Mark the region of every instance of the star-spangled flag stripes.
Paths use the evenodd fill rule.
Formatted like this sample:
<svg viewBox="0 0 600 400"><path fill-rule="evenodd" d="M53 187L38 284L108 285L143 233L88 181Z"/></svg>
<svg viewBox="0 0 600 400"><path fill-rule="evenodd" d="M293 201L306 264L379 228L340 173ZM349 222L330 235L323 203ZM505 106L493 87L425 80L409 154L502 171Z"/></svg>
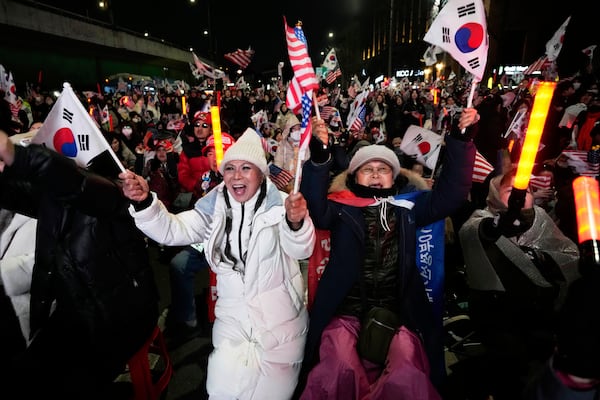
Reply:
<svg viewBox="0 0 600 400"><path fill-rule="evenodd" d="M551 180L552 180L550 176L541 176L531 175L530 181L529 184L532 189L539 190L550 189L551 187Z"/></svg>
<svg viewBox="0 0 600 400"><path fill-rule="evenodd" d="M302 95L301 105L302 109L302 115L301 126L302 132L299 145L299 160L306 160L306 154L312 134L311 114L312 104L312 91L308 91Z"/></svg>
<svg viewBox="0 0 600 400"><path fill-rule="evenodd" d="M358 112L356 118L355 118L350 126L350 131L353 132L359 132L363 127L365 123L366 111L366 104L363 103L363 104L359 106Z"/></svg>
<svg viewBox="0 0 600 400"><path fill-rule="evenodd" d="M286 170L279 167L271 163L269 166L269 177L279 190L286 191L286 187L293 178L292 174Z"/></svg>
<svg viewBox="0 0 600 400"><path fill-rule="evenodd" d="M336 79L342 75L341 70L338 68L337 68L332 71L328 72L325 79L328 84L330 84L334 83Z"/></svg>
<svg viewBox="0 0 600 400"><path fill-rule="evenodd" d="M325 107L324 105L320 111L321 119L325 120L323 121L328 121L335 111L337 111L335 107L326 105Z"/></svg>
<svg viewBox="0 0 600 400"><path fill-rule="evenodd" d="M251 61L255 51L250 49L246 50L242 50L238 48L236 51L229 53L224 54L224 58L229 61L239 66L243 69L247 68Z"/></svg>
<svg viewBox="0 0 600 400"><path fill-rule="evenodd" d="M588 152L583 150L563 150L562 154L567 157L567 165L575 170L576 173L582 176L586 176L595 177L599 175L600 171L600 164L596 163L591 163L587 161L588 157Z"/></svg>
<svg viewBox="0 0 600 400"><path fill-rule="evenodd" d="M476 151L476 155L472 175L472 182L483 183L489 174L493 172L494 168L485 158L479 151Z"/></svg>
<svg viewBox="0 0 600 400"><path fill-rule="evenodd" d="M526 75L531 75L544 69L550 66L552 64L551 63L546 55L539 57L535 62L534 62L530 65L528 67L524 72L523 70L523 75L528 76Z"/></svg>
<svg viewBox="0 0 600 400"><path fill-rule="evenodd" d="M440 47L447 52L468 71L481 81L486 66L489 43L488 38L485 11L481 0L449 0L437 16L424 38L426 42Z"/></svg>
<svg viewBox="0 0 600 400"><path fill-rule="evenodd" d="M286 97L286 106L295 114L299 114L301 106L302 89L298 81L294 75L291 81L287 90Z"/></svg>
<svg viewBox="0 0 600 400"><path fill-rule="evenodd" d="M284 16L284 22L288 54L293 71L298 83L303 90L303 92L310 90L316 90L320 87L307 49L307 42L300 24L298 24L293 28L289 27Z"/></svg>
<svg viewBox="0 0 600 400"><path fill-rule="evenodd" d="M364 109L366 105L366 99L370 91L366 90L359 93L350 105L350 109L347 117L346 126L352 131L359 131L362 127L364 123ZM363 114L362 120L360 117L361 111Z"/></svg>
<svg viewBox="0 0 600 400"><path fill-rule="evenodd" d="M123 166L114 153L110 145L103 136L95 122L85 109L73 91L69 83L64 83L62 92L51 109L42 126L32 139L30 143L43 144L48 148L74 160L80 167L87 168L91 160L105 151L109 152L116 164L124 172Z"/></svg>

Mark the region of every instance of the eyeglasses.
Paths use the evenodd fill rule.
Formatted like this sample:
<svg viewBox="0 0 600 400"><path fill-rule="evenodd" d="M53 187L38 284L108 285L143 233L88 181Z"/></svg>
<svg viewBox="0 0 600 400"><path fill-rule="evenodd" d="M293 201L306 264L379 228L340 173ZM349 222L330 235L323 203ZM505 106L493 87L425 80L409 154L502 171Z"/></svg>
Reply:
<svg viewBox="0 0 600 400"><path fill-rule="evenodd" d="M382 167L375 168L369 167L365 167L358 170L359 173L366 176L369 175L373 176L376 172L379 175L387 175L391 173L392 169L391 168L386 166L382 166Z"/></svg>
<svg viewBox="0 0 600 400"><path fill-rule="evenodd" d="M194 126L197 127L207 128L210 126L206 123L195 123Z"/></svg>

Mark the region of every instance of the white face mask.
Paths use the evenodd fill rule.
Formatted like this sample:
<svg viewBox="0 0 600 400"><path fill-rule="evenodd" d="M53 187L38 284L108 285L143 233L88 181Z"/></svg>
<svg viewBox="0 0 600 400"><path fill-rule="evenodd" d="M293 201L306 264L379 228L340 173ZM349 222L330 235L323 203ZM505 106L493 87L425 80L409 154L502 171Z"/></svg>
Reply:
<svg viewBox="0 0 600 400"><path fill-rule="evenodd" d="M128 138L131 136L132 132L132 128L130 127L123 127L121 131L124 136Z"/></svg>
<svg viewBox="0 0 600 400"><path fill-rule="evenodd" d="M292 140L296 142L300 141L301 135L301 129L296 129L292 131L291 131L289 135L289 136Z"/></svg>
<svg viewBox="0 0 600 400"><path fill-rule="evenodd" d="M573 85L574 89L577 90L581 87L581 83L579 82L574 82Z"/></svg>

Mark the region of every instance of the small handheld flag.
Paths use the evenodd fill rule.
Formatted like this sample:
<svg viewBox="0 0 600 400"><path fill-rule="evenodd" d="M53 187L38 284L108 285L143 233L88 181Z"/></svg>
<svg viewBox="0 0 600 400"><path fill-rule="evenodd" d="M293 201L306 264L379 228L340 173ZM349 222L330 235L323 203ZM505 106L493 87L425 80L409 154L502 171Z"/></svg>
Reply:
<svg viewBox="0 0 600 400"><path fill-rule="evenodd" d="M69 83L65 82L63 86L63 90L45 120L42 126L34 137L31 142L35 144L43 144L48 148L72 159L83 168L87 168L91 160L107 150L121 171L125 173L125 169L100 131L96 123L87 112L73 91Z"/></svg>

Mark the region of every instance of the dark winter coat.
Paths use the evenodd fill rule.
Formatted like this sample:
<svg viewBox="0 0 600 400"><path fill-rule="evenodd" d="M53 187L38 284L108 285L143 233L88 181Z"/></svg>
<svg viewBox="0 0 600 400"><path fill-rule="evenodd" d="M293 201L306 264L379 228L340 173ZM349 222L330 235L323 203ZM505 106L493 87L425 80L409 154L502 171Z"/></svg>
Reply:
<svg viewBox="0 0 600 400"><path fill-rule="evenodd" d="M397 308L405 325L422 336L431 365L439 364L442 344L425 291L424 284L415 263L416 229L448 216L460 206L470 190L475 148L472 143L447 138L446 143L447 148L442 172L433 191L422 193L416 200L412 210L395 206L398 240L398 263L399 289L397 297L400 303ZM317 228L331 230L331 250L329 262L320 281L311 313L305 360L310 365L316 361L322 332L333 317L348 292L358 280L360 264L365 258L365 225L361 208L337 203L327 199L327 189L329 185L329 163L318 165L310 161L305 163L301 190L307 200L310 214ZM405 191L406 187L399 187L399 193Z"/></svg>
<svg viewBox="0 0 600 400"><path fill-rule="evenodd" d="M62 329L78 330L77 335L93 349L108 352L106 356L125 363L150 335L158 319L158 295L143 236L137 229L127 209L129 203L115 182L77 167L73 161L35 144L26 148L15 146L15 162L0 175L0 205L38 219L35 260L31 289L31 325L32 337L48 325L52 303L56 300L56 311L71 323Z"/></svg>

